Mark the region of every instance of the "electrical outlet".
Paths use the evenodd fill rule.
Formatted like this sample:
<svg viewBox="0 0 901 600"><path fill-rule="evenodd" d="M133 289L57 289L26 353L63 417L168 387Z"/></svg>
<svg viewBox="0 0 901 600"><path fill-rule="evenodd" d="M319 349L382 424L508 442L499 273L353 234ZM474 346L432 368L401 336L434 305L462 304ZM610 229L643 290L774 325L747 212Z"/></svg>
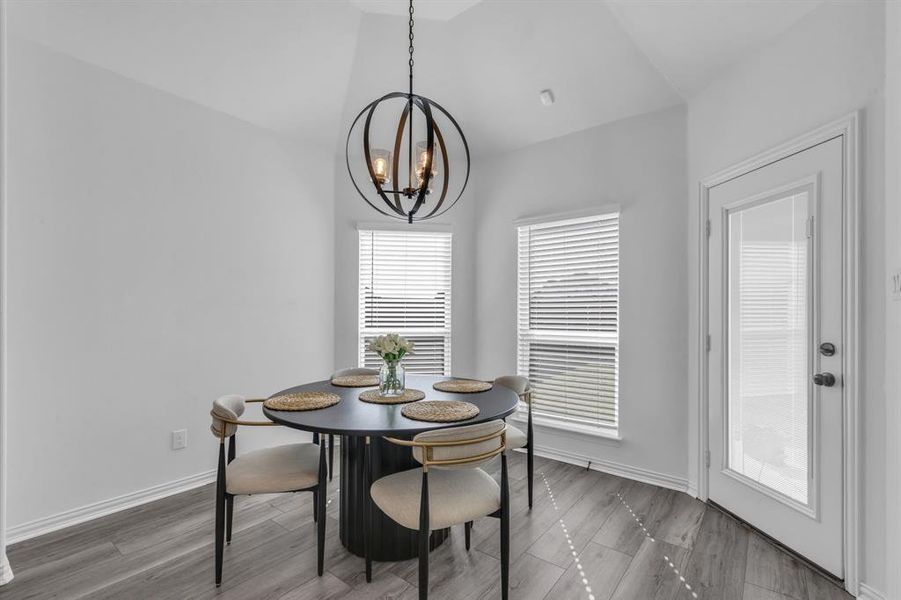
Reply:
<svg viewBox="0 0 901 600"><path fill-rule="evenodd" d="M176 450L183 449L187 447L187 430L185 429L178 430L172 431L171 438L171 446L172 450Z"/></svg>

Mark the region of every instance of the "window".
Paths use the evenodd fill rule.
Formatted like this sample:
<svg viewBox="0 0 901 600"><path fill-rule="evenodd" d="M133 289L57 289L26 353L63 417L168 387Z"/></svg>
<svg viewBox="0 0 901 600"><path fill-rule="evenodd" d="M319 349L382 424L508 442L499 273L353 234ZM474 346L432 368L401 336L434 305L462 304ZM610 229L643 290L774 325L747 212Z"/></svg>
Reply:
<svg viewBox="0 0 901 600"><path fill-rule="evenodd" d="M446 375L451 373L451 267L452 237L450 232L367 230L359 230L359 366L378 368L381 362L377 355L366 350L367 343L376 336L391 332L398 333L415 343L413 353L403 360L407 372Z"/></svg>
<svg viewBox="0 0 901 600"><path fill-rule="evenodd" d="M615 430L618 424L618 354L619 250L618 213L518 226L518 372L530 379L533 389L533 411L537 415L568 423Z"/></svg>

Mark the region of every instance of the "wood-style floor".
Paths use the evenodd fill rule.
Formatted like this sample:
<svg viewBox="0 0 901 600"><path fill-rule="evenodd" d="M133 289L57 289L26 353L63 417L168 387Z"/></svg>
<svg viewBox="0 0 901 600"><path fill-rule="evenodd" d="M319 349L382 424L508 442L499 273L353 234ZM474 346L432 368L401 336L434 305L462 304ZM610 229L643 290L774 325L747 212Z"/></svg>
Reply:
<svg viewBox="0 0 901 600"><path fill-rule="evenodd" d="M834 600L851 598L835 585L735 521L684 494L537 457L534 510L527 509L524 457L517 455L511 459L512 524L511 529L511 599L648 600ZM205 487L17 544L8 549L16 579L0 589L0 598L188 599L355 600L383 598L410 600L417 598L417 561L375 564L372 584L365 584L362 560L346 552L337 540L336 502L330 501L325 575L317 578L311 494L237 498L233 542L226 548L223 586L217 590L213 582L213 488ZM451 538L431 555L430 599L499 598L498 521L485 518L474 525L472 551L465 552L462 527L454 528ZM329 497L336 497L337 475Z"/></svg>

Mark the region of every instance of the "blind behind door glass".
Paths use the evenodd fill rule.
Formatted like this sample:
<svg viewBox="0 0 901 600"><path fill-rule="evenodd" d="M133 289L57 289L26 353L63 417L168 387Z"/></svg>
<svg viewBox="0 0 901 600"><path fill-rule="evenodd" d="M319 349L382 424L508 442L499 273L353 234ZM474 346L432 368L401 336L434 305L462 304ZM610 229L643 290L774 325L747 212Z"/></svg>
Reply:
<svg viewBox="0 0 901 600"><path fill-rule="evenodd" d="M808 504L809 328L809 280L811 271L807 233L809 196L805 192L773 199L731 212L728 218L728 461L729 469L804 504Z"/></svg>

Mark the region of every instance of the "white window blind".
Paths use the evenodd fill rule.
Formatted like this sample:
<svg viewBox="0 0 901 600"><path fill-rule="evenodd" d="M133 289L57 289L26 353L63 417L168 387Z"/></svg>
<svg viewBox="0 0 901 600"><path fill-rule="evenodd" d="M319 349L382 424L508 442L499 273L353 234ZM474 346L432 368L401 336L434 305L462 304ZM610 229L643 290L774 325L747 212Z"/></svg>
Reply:
<svg viewBox="0 0 901 600"><path fill-rule="evenodd" d="M451 375L451 273L452 237L451 232L359 230L359 366L378 368L381 362L377 355L365 349L368 342L376 336L388 333L398 333L415 343L413 354L404 358L403 364L408 372Z"/></svg>
<svg viewBox="0 0 901 600"><path fill-rule="evenodd" d="M519 226L518 232L518 372L530 379L533 389L533 412L559 420L598 427L617 428L618 390L619 214L604 215Z"/></svg>

